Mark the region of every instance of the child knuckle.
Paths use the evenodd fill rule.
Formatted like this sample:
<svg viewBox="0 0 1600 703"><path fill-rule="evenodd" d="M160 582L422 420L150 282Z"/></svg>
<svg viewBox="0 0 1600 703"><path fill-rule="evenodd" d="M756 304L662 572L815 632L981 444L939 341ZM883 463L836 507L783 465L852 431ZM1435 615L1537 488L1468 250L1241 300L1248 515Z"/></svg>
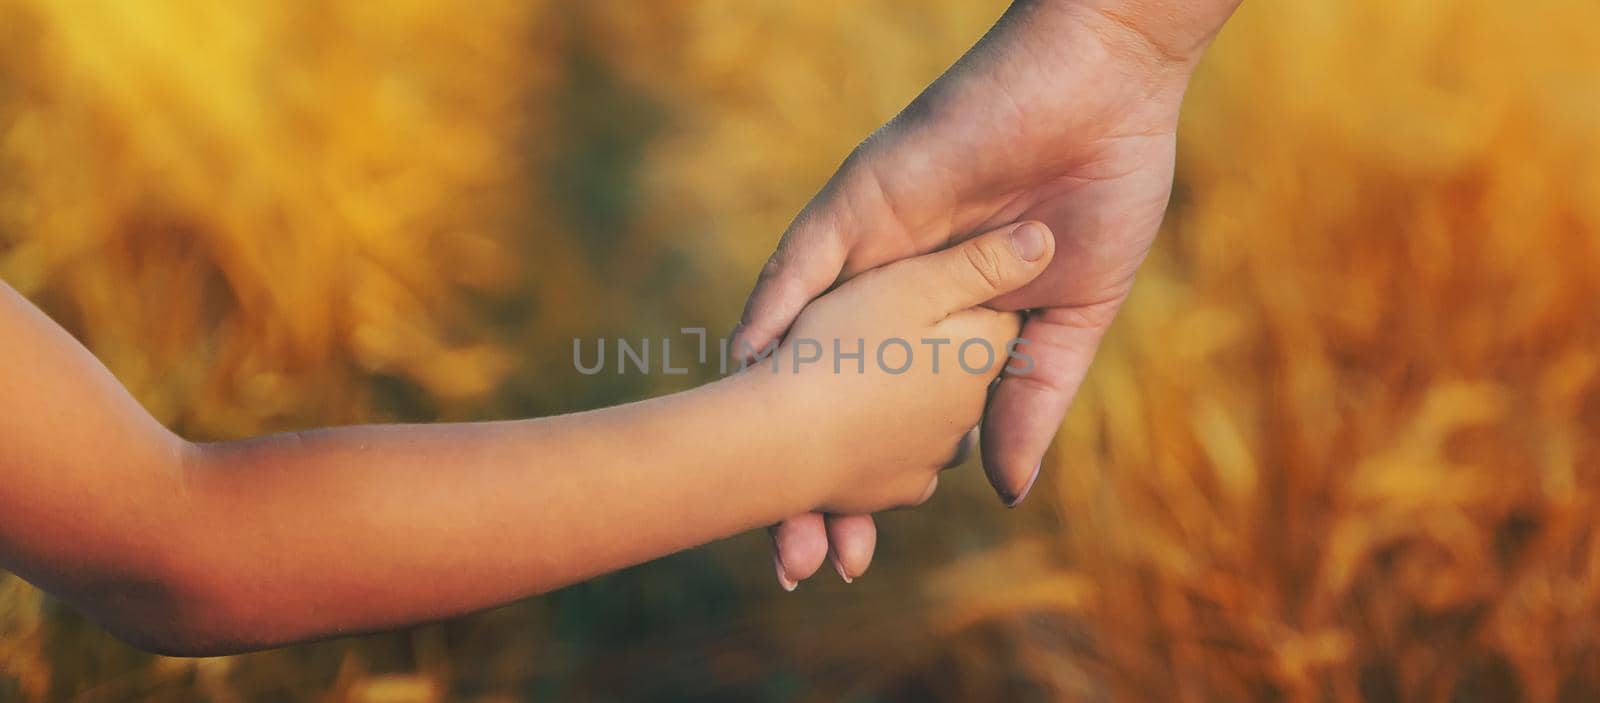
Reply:
<svg viewBox="0 0 1600 703"><path fill-rule="evenodd" d="M991 246L979 243L974 243L962 248L969 264L981 280L983 286L989 290L998 290L1002 287L1004 279L1001 257Z"/></svg>

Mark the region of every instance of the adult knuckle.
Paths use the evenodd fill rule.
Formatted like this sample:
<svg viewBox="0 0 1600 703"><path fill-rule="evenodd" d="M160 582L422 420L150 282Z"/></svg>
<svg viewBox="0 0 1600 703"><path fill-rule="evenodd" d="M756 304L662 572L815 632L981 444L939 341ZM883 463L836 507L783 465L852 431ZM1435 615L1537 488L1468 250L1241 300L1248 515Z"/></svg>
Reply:
<svg viewBox="0 0 1600 703"><path fill-rule="evenodd" d="M765 261L758 275L759 279L764 281L770 280L779 276L783 273L786 267L786 245L781 245Z"/></svg>

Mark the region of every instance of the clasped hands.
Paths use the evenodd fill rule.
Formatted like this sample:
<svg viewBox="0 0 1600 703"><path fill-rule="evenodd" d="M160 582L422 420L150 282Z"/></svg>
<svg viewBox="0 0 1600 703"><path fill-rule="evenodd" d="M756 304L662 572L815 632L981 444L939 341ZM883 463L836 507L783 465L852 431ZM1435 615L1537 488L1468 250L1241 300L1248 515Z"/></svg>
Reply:
<svg viewBox="0 0 1600 703"><path fill-rule="evenodd" d="M826 442L824 461L840 469L837 485L849 487L810 511L771 528L776 578L790 591L828 560L847 583L867 571L877 539L871 512L925 501L954 448L980 420L982 465L1003 504L1017 506L1034 486L1044 455L1160 226L1171 190L1179 106L1196 62L1239 0L1020 0L981 41L905 109L858 147L789 227L760 276L734 336L733 350L758 350L791 340L853 332L886 338L892 326L910 341L927 332L957 331L1002 345L1019 336L1026 363L986 374L930 373L918 364L898 384L885 377L818 396L853 405L854 412L836 412L818 436L851 438L847 443ZM1047 242L1032 260L1023 241L1036 233ZM816 375L822 386L850 380Z"/></svg>

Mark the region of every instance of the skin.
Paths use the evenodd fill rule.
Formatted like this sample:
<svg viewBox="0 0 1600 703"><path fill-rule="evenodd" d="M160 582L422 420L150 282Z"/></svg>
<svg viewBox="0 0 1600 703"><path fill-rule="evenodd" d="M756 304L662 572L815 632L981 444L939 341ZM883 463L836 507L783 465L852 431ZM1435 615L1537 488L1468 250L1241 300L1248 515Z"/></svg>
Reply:
<svg viewBox="0 0 1600 703"><path fill-rule="evenodd" d="M988 405L982 429L982 458L989 480L1007 506L1016 506L1032 488L1044 454L1157 233L1171 191L1179 106L1199 57L1240 0L1018 0L981 41L899 114L862 144L791 224L757 282L735 336L737 349L781 338L808 300L865 270L941 248L1006 223L1036 219L1052 228L1059 253L1046 271L1029 285L987 301L996 310L1030 310L1022 333L1038 366L1034 373L1003 379ZM847 582L863 573L870 562L876 532L870 514L809 512L787 519L772 530L778 579L787 590L815 572L827 554Z"/></svg>
<svg viewBox="0 0 1600 703"><path fill-rule="evenodd" d="M918 355L905 374L884 373L870 360L864 373L834 374L831 347L814 363L793 367L799 338L861 340L868 350L885 338L982 338L999 350L1018 332L1019 316L975 306L1026 284L1048 266L1056 240L1038 225L1006 227L950 250L900 262L858 277L805 308L773 362L687 392L617 407L543 419L483 423L341 427L212 444L189 443L158 424L87 350L9 287L0 287L0 497L0 565L75 605L123 638L151 651L177 655L216 655L433 620L503 603L806 512L864 513L919 503L930 495L953 447L979 419L989 384L1000 368L979 375L955 371L949 355L935 374L931 357Z"/></svg>

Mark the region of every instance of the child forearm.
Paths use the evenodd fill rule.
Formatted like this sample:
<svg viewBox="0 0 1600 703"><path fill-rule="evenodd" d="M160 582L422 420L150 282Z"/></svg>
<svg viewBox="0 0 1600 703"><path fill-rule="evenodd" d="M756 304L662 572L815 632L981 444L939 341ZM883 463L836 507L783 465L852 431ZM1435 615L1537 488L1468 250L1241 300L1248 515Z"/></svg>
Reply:
<svg viewBox="0 0 1600 703"><path fill-rule="evenodd" d="M214 643L222 648L253 647L335 632L375 629L454 615L536 593L778 520L819 501L816 471L798 470L792 433L766 431L782 401L761 391L762 376L746 375L668 397L592 412L531 421L444 425L350 427L195 447L184 471L183 510L193 526L189 559L197 573L183 580L222 600L215 609L218 633L249 633L256 641Z"/></svg>
<svg viewBox="0 0 1600 703"><path fill-rule="evenodd" d="M187 654L212 654L438 618L508 601L766 523L815 505L824 475L817 467L797 467L793 433L767 430L795 424L796 398L767 390L771 375L742 375L678 395L587 413L538 420L475 424L348 427L206 445L189 444L161 427L84 348L10 289L0 284L0 477L0 565L83 608L114 632L151 650Z"/></svg>
<svg viewBox="0 0 1600 703"><path fill-rule="evenodd" d="M204 445L187 443L158 425L90 354L20 297L0 284L0 466L0 564L81 607L119 635L151 650L180 654L217 654L415 623L489 607L811 510L853 516L925 501L958 443L981 418L984 398L1018 329L1017 316L974 307L1031 280L1047 264L1052 240L1038 231L1033 256L1018 255L1015 227L996 230L942 251L859 276L806 307L773 358L793 360L740 374L685 393L603 410L539 420L470 424L347 427ZM908 340L939 341L964 349L976 342L991 353L979 368L913 356ZM822 339L842 347L853 338L855 372L844 371L845 356L821 359ZM890 341L903 345L904 365L884 361Z"/></svg>

